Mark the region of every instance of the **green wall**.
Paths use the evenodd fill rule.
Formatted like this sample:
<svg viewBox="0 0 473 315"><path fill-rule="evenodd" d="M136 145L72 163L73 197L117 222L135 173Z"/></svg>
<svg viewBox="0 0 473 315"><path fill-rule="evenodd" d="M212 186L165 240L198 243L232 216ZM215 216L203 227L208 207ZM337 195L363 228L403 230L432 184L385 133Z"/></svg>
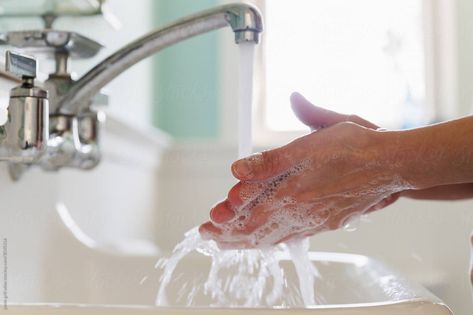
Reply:
<svg viewBox="0 0 473 315"><path fill-rule="evenodd" d="M156 85L154 87L153 106L153 121L155 125L179 139L216 138L219 132L219 113L217 95L218 36L216 31L196 37L168 48L157 54L154 60L154 73ZM159 0L154 2L155 26L161 26L171 22L176 19L201 10L216 6L217 0Z"/></svg>

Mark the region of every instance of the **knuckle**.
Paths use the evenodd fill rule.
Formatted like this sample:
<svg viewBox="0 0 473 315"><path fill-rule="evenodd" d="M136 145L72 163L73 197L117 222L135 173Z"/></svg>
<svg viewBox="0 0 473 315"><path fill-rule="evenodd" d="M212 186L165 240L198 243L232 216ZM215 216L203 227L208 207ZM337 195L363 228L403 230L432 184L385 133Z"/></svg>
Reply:
<svg viewBox="0 0 473 315"><path fill-rule="evenodd" d="M278 154L272 151L266 151L261 153L263 157L262 162L260 166L262 171L266 173L271 173L277 170L278 169L279 159L280 159Z"/></svg>

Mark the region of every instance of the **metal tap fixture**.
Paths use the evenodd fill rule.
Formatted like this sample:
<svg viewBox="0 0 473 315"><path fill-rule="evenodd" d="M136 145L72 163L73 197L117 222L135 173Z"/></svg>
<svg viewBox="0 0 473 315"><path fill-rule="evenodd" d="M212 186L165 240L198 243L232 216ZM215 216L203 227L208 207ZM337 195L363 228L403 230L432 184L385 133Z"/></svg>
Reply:
<svg viewBox="0 0 473 315"><path fill-rule="evenodd" d="M232 4L223 6L184 18L165 27L157 30L127 45L100 63L75 83L54 108L60 114L77 114L90 105L90 100L108 83L124 71L140 61L167 47L192 37L217 29L230 26L235 34L235 42L239 44L245 42L259 43L259 36L263 29L262 17L258 10L252 6L245 4Z"/></svg>
<svg viewBox="0 0 473 315"><path fill-rule="evenodd" d="M36 59L27 56L7 51L6 56L6 70L12 74L20 77L23 81L21 85L14 88L10 91L10 101L8 107L8 117L5 123L0 128L0 161L6 161L14 163L23 163L27 164L37 162L45 152L47 147L49 110L48 109L48 94L46 90L34 86L34 80L36 77Z"/></svg>
<svg viewBox="0 0 473 315"><path fill-rule="evenodd" d="M35 158L28 162L40 165L44 170L57 170L64 167L72 167L90 170L100 162L99 134L105 114L92 108L94 98L105 85L135 64L169 46L201 34L228 26L234 31L236 44L247 42L259 43L260 34L263 30L262 16L255 7L247 4L232 4L219 7L184 18L152 32L127 45L104 60L76 81L72 80L68 70L68 57L84 58L93 56L102 48L100 44L76 33L51 30L0 33L0 43L22 48L53 52L56 63L56 70L44 83L44 87L49 93L49 117L48 144L45 152L43 146ZM17 166L14 177L20 176L21 171ZM19 152L12 152L12 155L18 156Z"/></svg>

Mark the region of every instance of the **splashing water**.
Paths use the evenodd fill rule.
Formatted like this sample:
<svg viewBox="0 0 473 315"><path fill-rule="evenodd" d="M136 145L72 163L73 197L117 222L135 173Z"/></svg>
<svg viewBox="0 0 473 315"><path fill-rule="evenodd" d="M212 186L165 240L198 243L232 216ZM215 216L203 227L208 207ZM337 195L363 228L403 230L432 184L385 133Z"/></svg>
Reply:
<svg viewBox="0 0 473 315"><path fill-rule="evenodd" d="M311 261L308 255L309 245L308 238L304 241L294 241L287 244L288 250L296 269L299 280L300 291L302 296L304 300L305 305L315 305L314 278L320 276L317 270Z"/></svg>
<svg viewBox="0 0 473 315"><path fill-rule="evenodd" d="M282 307L315 305L314 287L314 279L318 277L318 273L308 256L308 240L295 242L285 245L279 245L273 248L244 250L220 250L214 241L206 241L201 239L197 227L185 233L185 239L176 246L171 257L159 261L155 267L162 269L159 289L156 300L156 306L200 306L223 307ZM281 264L290 257L298 274L299 290L294 290L294 286L289 285L294 281L288 278ZM195 270L200 266L199 257L191 257L184 259L192 253L197 253L206 258L203 270L208 271L206 279L202 274L202 270ZM184 270L193 269L199 275L176 273L181 262Z"/></svg>
<svg viewBox="0 0 473 315"><path fill-rule="evenodd" d="M159 261L155 267L163 270L160 281L160 285L156 300L156 305L161 306L177 305L184 306L253 307L269 306L273 307L306 306L315 304L314 281L318 273L308 255L309 244L308 240L293 241L286 245L279 245L272 248L245 250L220 250L214 241L205 241L199 236L198 227L186 232L184 240L175 247L171 257ZM239 158L250 155L252 151L251 142L251 117L253 86L253 76L254 44L240 44L239 109L238 127L239 131ZM194 278L181 274L175 274L179 264L183 261L186 256L197 253L201 255L195 261L206 257L205 264L209 269L206 280L199 270ZM281 264L288 258L292 260L298 279L299 288L288 279ZM187 271L198 267L194 261L191 266L184 266ZM172 293L172 302L168 293ZM170 288L174 285L179 288Z"/></svg>

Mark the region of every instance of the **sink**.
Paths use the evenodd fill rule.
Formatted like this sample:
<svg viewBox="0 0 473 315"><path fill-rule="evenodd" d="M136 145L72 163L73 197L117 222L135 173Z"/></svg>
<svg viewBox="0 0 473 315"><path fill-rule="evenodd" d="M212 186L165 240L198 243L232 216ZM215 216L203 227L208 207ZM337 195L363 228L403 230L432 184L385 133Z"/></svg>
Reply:
<svg viewBox="0 0 473 315"><path fill-rule="evenodd" d="M44 262L45 269L40 296L35 304L9 303L9 314L139 314L239 314L243 312L247 314L270 314L369 315L453 315L448 307L425 288L407 279L381 262L362 255L322 252L310 252L309 256L321 275L315 286L317 304L306 308L214 308L204 294L196 295L194 303L197 307L186 308L182 298L186 281L191 284L193 279L206 279L210 265L207 257L201 255L189 256L180 263L175 271L176 277L168 288L167 293L170 307L155 307L154 303L158 289L160 273L154 266L159 259L168 255L150 244L137 246L138 242L130 242L131 246L106 246L96 243L81 231L70 216L65 206L58 206L56 227L51 230L51 247ZM288 288L296 287L297 279L293 265L283 257L281 265L288 280Z"/></svg>
<svg viewBox="0 0 473 315"><path fill-rule="evenodd" d="M105 305L101 306L87 305L47 305L43 304L29 305L21 305L11 306L8 310L9 314L18 315L31 315L44 314L53 315L57 314L66 315L111 315L146 314L150 315L154 314L158 315L162 314L173 315L206 315L229 314L227 315L246 313L244 314L272 315L281 314L302 315L311 314L320 315L324 314L331 315L362 315L371 314L394 315L404 314L417 315L440 315L451 314L449 310L445 307L420 301L414 301L410 302L404 302L391 305L379 305L365 306L356 308L350 307L316 307L301 309L257 309L253 308L247 309L227 309L217 308L213 309L205 308L162 308L139 306L115 306Z"/></svg>

